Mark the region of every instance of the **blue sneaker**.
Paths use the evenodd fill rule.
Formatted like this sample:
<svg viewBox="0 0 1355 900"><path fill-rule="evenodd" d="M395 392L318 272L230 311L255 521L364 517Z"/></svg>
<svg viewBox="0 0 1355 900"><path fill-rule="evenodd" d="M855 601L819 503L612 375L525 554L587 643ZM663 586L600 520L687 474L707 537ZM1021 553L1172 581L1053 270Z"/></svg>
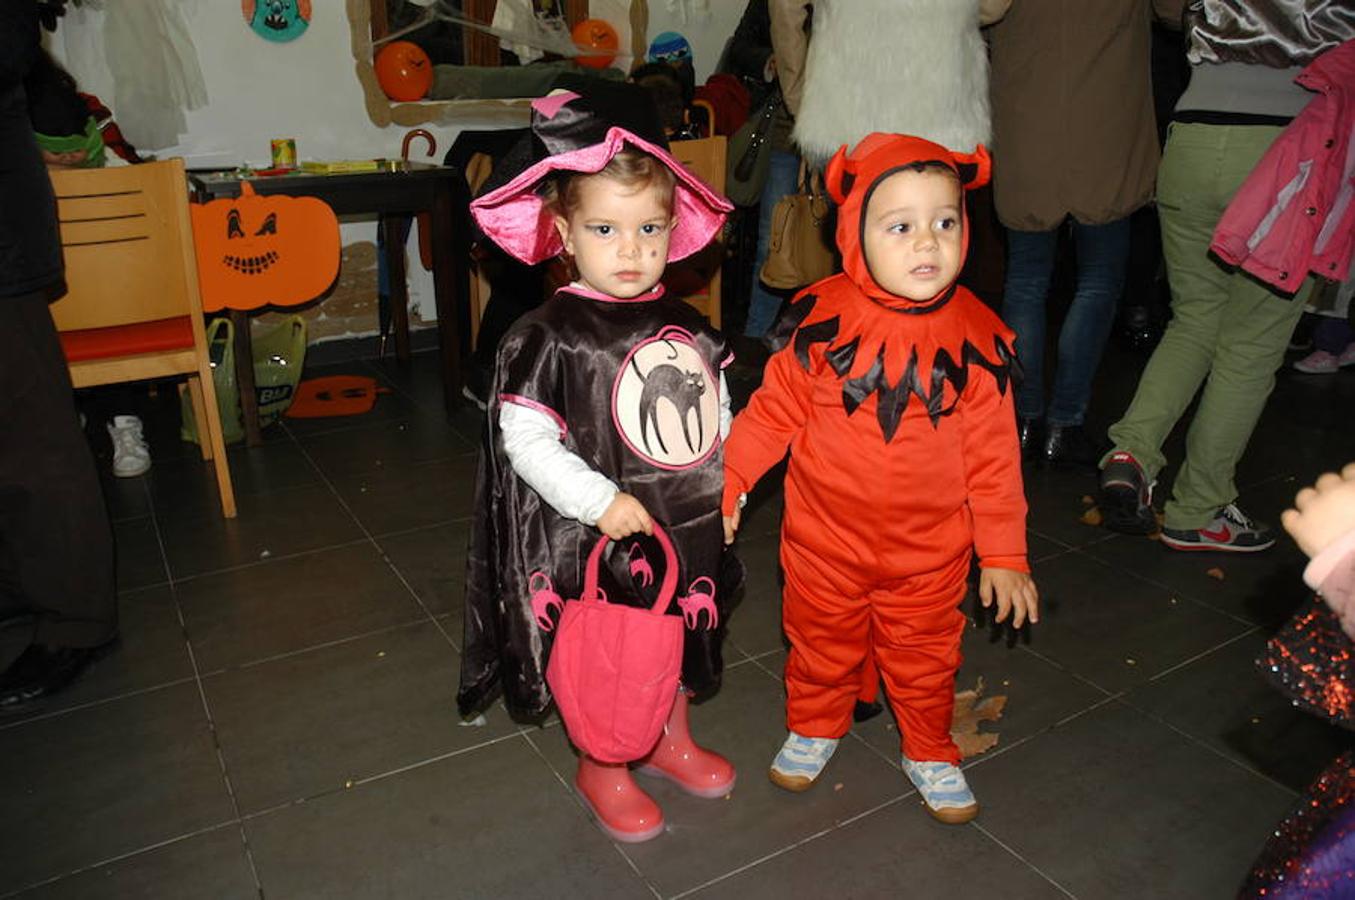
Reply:
<svg viewBox="0 0 1355 900"><path fill-rule="evenodd" d="M921 795L930 815L939 821L948 824L963 824L977 817L979 808L975 798L958 766L949 763L934 761L915 762L902 756L902 768Z"/></svg>
<svg viewBox="0 0 1355 900"><path fill-rule="evenodd" d="M834 739L805 737L791 731L769 770L769 778L776 785L792 792L806 791L820 775L837 748L840 740Z"/></svg>

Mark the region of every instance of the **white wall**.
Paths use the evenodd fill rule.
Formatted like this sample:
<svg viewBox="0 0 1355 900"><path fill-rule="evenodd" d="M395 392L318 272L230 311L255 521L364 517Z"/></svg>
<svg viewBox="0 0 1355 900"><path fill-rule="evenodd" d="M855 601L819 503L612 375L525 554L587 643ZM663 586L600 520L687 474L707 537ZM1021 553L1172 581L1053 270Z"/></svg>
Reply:
<svg viewBox="0 0 1355 900"><path fill-rule="evenodd" d="M207 106L187 113L187 130L177 145L155 151L160 157L183 155L190 165L268 165L272 137L295 137L299 159L398 157L406 127L395 125L380 129L368 119L350 50L350 29L343 0L314 0L312 21L306 32L290 43L276 44L258 37L244 22L240 4L234 0L176 0L182 8L197 52L208 95ZM670 29L685 34L693 45L698 83L708 77L742 12L746 0L649 0L650 18L649 37ZM49 44L84 88L114 107L113 78L102 58L103 11L71 7ZM410 301L424 319L434 318L431 277L416 264L410 266ZM593 15L613 22L625 46L629 45L628 0L592 0ZM375 222L345 223L343 242L375 241ZM427 126L439 141L437 159L441 158L461 127ZM684 20L683 9L710 11ZM421 159L425 142L418 141L413 152ZM108 5L113 11L124 0L113 0ZM482 127L482 123L467 121L464 127ZM126 135L136 145L136 134Z"/></svg>

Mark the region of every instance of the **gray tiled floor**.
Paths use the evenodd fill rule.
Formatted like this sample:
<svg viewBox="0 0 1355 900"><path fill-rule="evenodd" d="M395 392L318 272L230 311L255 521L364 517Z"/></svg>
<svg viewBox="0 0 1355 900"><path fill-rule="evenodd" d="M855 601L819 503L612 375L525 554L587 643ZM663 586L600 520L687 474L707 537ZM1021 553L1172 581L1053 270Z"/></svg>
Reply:
<svg viewBox="0 0 1355 900"><path fill-rule="evenodd" d="M1015 642L977 623L967 631L960 685L1008 697L996 749L969 761L969 776L985 808L976 824L952 829L930 822L897 767L897 730L888 715L856 727L821 785L801 796L777 791L762 774L783 733L776 530L782 500L774 482L756 492L741 542L750 588L731 618L722 692L692 710L695 730L739 767L739 785L728 800L698 800L646 781L667 813L669 833L644 846L615 846L595 828L569 788L574 759L559 723L525 728L495 706L481 726L463 727L454 715L463 573L478 418L463 409L449 425L441 414L436 356L418 355L408 368L354 361L338 370L375 373L393 389L368 418L291 423L270 430L265 447L230 452L242 512L235 522L221 521L210 473L167 421L149 423L156 463L149 476L106 484L119 544L123 634L119 647L45 707L0 720L0 895L30 898L702 897L1229 897L1273 824L1348 736L1293 710L1250 665L1266 635L1302 598L1299 555L1290 545L1244 560L1172 555L1150 540L1114 536L1079 521L1095 482L1088 473L1029 472L1031 555L1047 606L1042 624ZM1355 456L1355 429L1329 409L1355 400L1355 380L1345 374L1326 381L1283 376L1239 476L1248 509L1272 521L1305 478ZM1112 353L1105 367L1109 397L1126 397L1139 362ZM736 392L757 376L735 370Z"/></svg>

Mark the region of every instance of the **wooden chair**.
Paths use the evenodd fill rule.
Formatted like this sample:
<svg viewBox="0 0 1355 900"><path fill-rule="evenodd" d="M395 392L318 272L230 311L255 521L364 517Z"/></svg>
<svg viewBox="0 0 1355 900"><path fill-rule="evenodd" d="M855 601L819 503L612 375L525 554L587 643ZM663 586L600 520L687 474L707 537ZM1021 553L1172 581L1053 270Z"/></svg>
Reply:
<svg viewBox="0 0 1355 900"><path fill-rule="evenodd" d="M51 170L57 201L69 293L51 307L76 388L186 375L204 459L213 461L224 517L234 518L236 509L205 336L183 160L177 159L120 168Z"/></svg>
<svg viewBox="0 0 1355 900"><path fill-rule="evenodd" d="M682 292L685 300L704 314L715 328L720 329L722 318L721 282L724 252L723 240L718 236L709 246L679 266L700 272L702 278L709 269L709 278L702 288ZM720 193L724 193L726 168L727 140L723 135L706 138L671 142L670 149L672 155L690 171ZM675 278L680 287L682 283L680 272Z"/></svg>

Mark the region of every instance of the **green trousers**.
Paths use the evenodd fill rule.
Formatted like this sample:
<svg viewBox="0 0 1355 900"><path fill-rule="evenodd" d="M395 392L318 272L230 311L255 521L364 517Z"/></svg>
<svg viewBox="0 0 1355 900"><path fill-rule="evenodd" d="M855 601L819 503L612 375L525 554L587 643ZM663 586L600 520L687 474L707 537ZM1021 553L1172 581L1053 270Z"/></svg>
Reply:
<svg viewBox="0 0 1355 900"><path fill-rule="evenodd" d="M1200 402L1187 435L1185 459L1165 508L1165 526L1176 529L1195 529L1208 525L1219 509L1238 498L1233 474L1274 385L1274 378L1312 286L1311 276L1293 298L1273 291L1249 276L1225 267L1207 253L1212 232L1232 196L1282 129L1275 126L1177 123L1172 126L1159 171L1157 194L1165 261L1171 289L1173 318L1141 377L1134 399L1122 419L1108 430L1116 449L1132 453L1152 480L1166 463L1161 447L1203 384Z"/></svg>

